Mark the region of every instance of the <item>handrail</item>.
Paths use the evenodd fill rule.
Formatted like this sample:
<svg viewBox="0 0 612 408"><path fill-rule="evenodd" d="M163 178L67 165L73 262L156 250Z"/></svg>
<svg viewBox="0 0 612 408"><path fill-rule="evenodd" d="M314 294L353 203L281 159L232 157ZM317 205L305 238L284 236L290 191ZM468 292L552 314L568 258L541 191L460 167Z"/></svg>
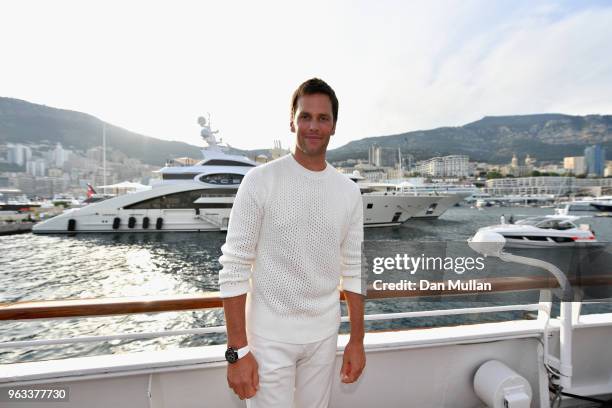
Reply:
<svg viewBox="0 0 612 408"><path fill-rule="evenodd" d="M108 341L113 340L140 339L186 335L218 333L226 333L226 326L209 326L202 328L196 328L177 330L166 330L154 332L135 332L110 335L103 335L72 337L66 338L9 341L0 343L0 349L12 349L16 348L79 343ZM367 321L377 321L398 319L443 316L471 314L472 313L489 313L515 311L547 311L547 305L537 304L533 304L498 306L429 310L379 314L366 314L363 318ZM348 316L341 316L341 322L348 322L350 321Z"/></svg>
<svg viewBox="0 0 612 408"><path fill-rule="evenodd" d="M217 292L199 294L116 298L72 299L61 300L20 302L0 304L0 321L13 320L23 320L76 317L99 316L204 309L223 307L222 299ZM558 288L557 280L549 277L506 277L502 278L474 279L475 282L491 284L491 290L484 293L497 293ZM477 290L448 290L444 291L436 290L374 290L370 285L366 299L381 299L440 296L441 297L475 294L484 294ZM612 276L604 275L581 278L579 282L582 286L612 285ZM344 295L341 291L339 299L344 300ZM570 280L573 284L577 282Z"/></svg>
<svg viewBox="0 0 612 408"><path fill-rule="evenodd" d="M0 304L0 321L7 320L23 320L68 317L102 316L111 315L190 310L222 307L222 300L216 292L198 294L115 298L69 299L62 300L40 301L31 301Z"/></svg>

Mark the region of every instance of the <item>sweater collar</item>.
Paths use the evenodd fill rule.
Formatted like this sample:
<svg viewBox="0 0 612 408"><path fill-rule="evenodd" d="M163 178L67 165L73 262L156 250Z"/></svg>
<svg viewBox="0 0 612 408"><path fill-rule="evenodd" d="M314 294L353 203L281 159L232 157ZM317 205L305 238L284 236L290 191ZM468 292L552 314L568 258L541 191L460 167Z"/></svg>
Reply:
<svg viewBox="0 0 612 408"><path fill-rule="evenodd" d="M330 172L332 170L332 166L326 161L326 168L320 171L313 171L306 168L299 163L291 153L289 155L288 161L291 167L295 169L298 173L303 175L307 177L317 179L326 177Z"/></svg>

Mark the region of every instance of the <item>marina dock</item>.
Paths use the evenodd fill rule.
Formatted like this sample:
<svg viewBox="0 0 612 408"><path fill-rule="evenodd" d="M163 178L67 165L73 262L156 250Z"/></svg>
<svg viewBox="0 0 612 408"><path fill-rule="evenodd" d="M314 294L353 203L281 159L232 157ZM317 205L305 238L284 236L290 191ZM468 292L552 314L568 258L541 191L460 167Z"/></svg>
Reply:
<svg viewBox="0 0 612 408"><path fill-rule="evenodd" d="M0 223L0 235L9 235L25 233L31 232L34 224L33 222L23 222L19 223Z"/></svg>

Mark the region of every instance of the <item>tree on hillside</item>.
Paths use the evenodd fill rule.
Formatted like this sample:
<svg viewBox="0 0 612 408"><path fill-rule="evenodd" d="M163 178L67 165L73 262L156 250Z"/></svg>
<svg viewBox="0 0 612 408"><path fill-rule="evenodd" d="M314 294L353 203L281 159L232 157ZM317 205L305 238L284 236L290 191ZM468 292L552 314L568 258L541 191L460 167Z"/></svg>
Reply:
<svg viewBox="0 0 612 408"><path fill-rule="evenodd" d="M505 177L499 172L495 171L491 171L487 173L486 176L487 179L496 179Z"/></svg>

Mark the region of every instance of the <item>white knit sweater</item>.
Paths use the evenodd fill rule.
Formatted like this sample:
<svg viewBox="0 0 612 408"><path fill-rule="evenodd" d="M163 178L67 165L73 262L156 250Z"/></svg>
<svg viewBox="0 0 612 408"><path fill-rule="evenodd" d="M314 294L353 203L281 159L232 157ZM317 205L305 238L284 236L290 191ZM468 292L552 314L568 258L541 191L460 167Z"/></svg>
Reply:
<svg viewBox="0 0 612 408"><path fill-rule="evenodd" d="M268 339L297 344L303 344L321 340L337 332L340 320L339 283L344 291L361 293L361 246L363 238L363 213L361 195L357 185L328 164L323 171L310 171L299 164L291 154L256 168L248 172L240 185L232 210L226 239L220 260L223 267L219 274L221 297L232 297L247 293L246 319L247 331Z"/></svg>

